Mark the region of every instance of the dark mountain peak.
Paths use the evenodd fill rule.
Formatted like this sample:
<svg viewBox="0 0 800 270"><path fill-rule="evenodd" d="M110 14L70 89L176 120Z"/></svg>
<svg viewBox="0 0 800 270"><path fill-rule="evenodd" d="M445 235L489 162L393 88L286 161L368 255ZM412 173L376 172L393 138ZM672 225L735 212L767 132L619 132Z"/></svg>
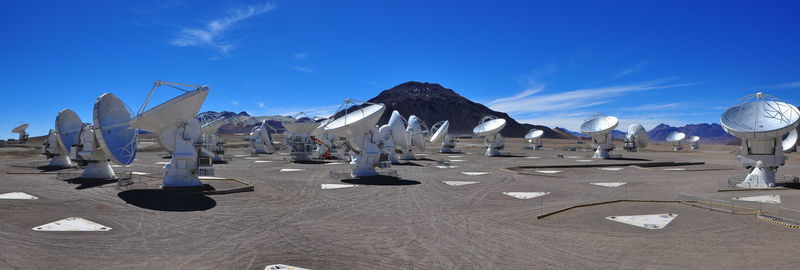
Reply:
<svg viewBox="0 0 800 270"><path fill-rule="evenodd" d="M240 116L250 116L247 112L243 111L238 114Z"/></svg>
<svg viewBox="0 0 800 270"><path fill-rule="evenodd" d="M465 99L452 90L445 88L438 84L434 83L423 83L414 81L410 81L383 91L373 99L388 99L400 101L401 100L423 100L446 99L454 99L452 98Z"/></svg>
<svg viewBox="0 0 800 270"><path fill-rule="evenodd" d="M662 123L653 128L653 130L660 129L668 128L672 128L672 127L666 124Z"/></svg>

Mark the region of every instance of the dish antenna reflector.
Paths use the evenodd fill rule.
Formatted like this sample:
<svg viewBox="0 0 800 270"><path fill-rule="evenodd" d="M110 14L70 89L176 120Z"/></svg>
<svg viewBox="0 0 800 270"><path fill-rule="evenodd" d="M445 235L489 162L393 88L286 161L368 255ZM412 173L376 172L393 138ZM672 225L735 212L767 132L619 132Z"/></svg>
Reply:
<svg viewBox="0 0 800 270"><path fill-rule="evenodd" d="M786 135L782 142L782 148L784 153L793 152L795 152L797 143L798 137L797 129L793 129Z"/></svg>
<svg viewBox="0 0 800 270"><path fill-rule="evenodd" d="M443 153L454 153L453 149L455 146L455 139L449 135L449 120L443 120L438 122L437 122L432 125L430 131L433 135L431 137L429 141L432 143L442 142L442 146L440 152Z"/></svg>
<svg viewBox="0 0 800 270"><path fill-rule="evenodd" d="M744 167L748 169L749 173L743 182L737 185L742 187L759 188L773 187L775 183L775 174L779 166L784 165L787 158L783 154L783 136L795 130L800 119L800 112L795 106L788 104L773 96L759 92L740 99L741 104L728 108L722 115L720 121L726 132L742 139L742 147L738 158Z"/></svg>
<svg viewBox="0 0 800 270"><path fill-rule="evenodd" d="M12 133L16 133L19 134L18 141L20 143L22 143L27 142L29 135L26 131L30 124L22 122L18 122L12 130Z"/></svg>
<svg viewBox="0 0 800 270"><path fill-rule="evenodd" d="M158 134L160 144L172 154L170 162L163 167L164 177L162 187L202 186L199 176L214 176L213 163L210 158L201 158L198 152L204 149L200 143L202 133L201 123L195 118L209 92L208 86L193 85L160 81L156 81L151 89L150 93L137 114L130 122L131 126ZM178 89L184 93L146 111L144 111L155 89L164 85ZM190 87L194 90L183 90L180 86Z"/></svg>
<svg viewBox="0 0 800 270"><path fill-rule="evenodd" d="M426 124L421 119L414 115L411 115L408 119L408 124L405 131L407 133L408 141L410 144L401 159L410 160L416 159L413 152L415 150L421 152L425 150L425 142L424 135L429 131Z"/></svg>
<svg viewBox="0 0 800 270"><path fill-rule="evenodd" d="M543 136L544 132L543 130L535 129L531 129L524 137L530 144L530 148L534 150L538 150L540 149L542 145L541 138Z"/></svg>
<svg viewBox="0 0 800 270"><path fill-rule="evenodd" d="M57 127L62 136L62 140L66 145L66 141L72 140L70 155L72 159L77 161L79 165L86 166L80 177L90 179L115 179L116 177L110 163L111 160L124 165L131 164L135 158L137 146L137 130L129 126L131 115L125 104L113 94L105 93L98 97L94 104L92 125L81 123L80 128L76 129L81 120L70 110L63 110L57 118Z"/></svg>
<svg viewBox="0 0 800 270"><path fill-rule="evenodd" d="M260 126L254 127L250 134L250 145L253 149L253 154L271 154L276 152L272 136L275 130L272 126L268 124L266 119L261 122Z"/></svg>
<svg viewBox="0 0 800 270"><path fill-rule="evenodd" d="M381 151L378 145L381 143L381 137L376 124L385 110L385 105L358 101L347 99L333 115L321 125L323 132L340 137L346 138L346 143L349 147L351 158L349 164L352 170L351 177L361 177L378 175L375 167L386 168L392 166L387 156L381 154ZM363 105L348 114L346 105L351 104L358 105L354 102L359 102ZM344 114L335 119L334 117L344 109Z"/></svg>
<svg viewBox="0 0 800 270"><path fill-rule="evenodd" d="M321 124L316 122L302 111L293 117L297 120L294 122L283 122L283 125L289 133L285 138L285 144L289 147L291 156L294 161L311 161L311 156L315 147L315 141L311 135ZM301 115L305 117L300 118Z"/></svg>
<svg viewBox="0 0 800 270"><path fill-rule="evenodd" d="M487 147L485 154L487 156L500 156L501 154L500 150L504 149L504 138L498 133L506 126L506 120L489 115L482 118L477 126L473 129L473 133L477 136L483 136L485 139L485 144Z"/></svg>
<svg viewBox="0 0 800 270"><path fill-rule="evenodd" d="M61 142L59 137L55 130L51 129L42 147L42 154L46 156L50 161L48 165L50 167L57 167L64 168L72 166L68 153L65 148Z"/></svg>
<svg viewBox="0 0 800 270"><path fill-rule="evenodd" d="M69 156L72 157L74 152L73 146L80 143L79 138L83 124L77 114L73 111L69 109L64 109L57 115L55 131L59 138L65 148L64 149Z"/></svg>
<svg viewBox="0 0 800 270"><path fill-rule="evenodd" d="M681 132L676 131L672 131L674 132L669 133L666 138L667 141L672 143L672 148L675 152L676 151L682 150L682 144L681 146L682 139L683 141L686 136L686 134Z"/></svg>
<svg viewBox="0 0 800 270"><path fill-rule="evenodd" d="M581 132L592 137L592 142L591 147L597 149L593 156L594 159L606 159L610 158L609 152L615 149L610 133L616 128L619 122L618 118L612 116L608 116L602 113L595 113L587 118L580 127Z"/></svg>
<svg viewBox="0 0 800 270"><path fill-rule="evenodd" d="M390 116L390 118L387 124L380 127L379 132L381 138L383 153L387 155L389 159L392 163L397 163L398 159L395 153L404 153L409 151L412 143L404 123L405 121L401 115L397 110L394 110Z"/></svg>
<svg viewBox="0 0 800 270"><path fill-rule="evenodd" d="M700 137L698 136L690 136L687 140L690 144L690 150L697 150L699 147L699 143Z"/></svg>
<svg viewBox="0 0 800 270"><path fill-rule="evenodd" d="M637 123L632 123L629 127L625 138L625 142L623 146L624 149L631 152L636 152L638 149L646 147L648 142L648 137L645 128L641 124Z"/></svg>

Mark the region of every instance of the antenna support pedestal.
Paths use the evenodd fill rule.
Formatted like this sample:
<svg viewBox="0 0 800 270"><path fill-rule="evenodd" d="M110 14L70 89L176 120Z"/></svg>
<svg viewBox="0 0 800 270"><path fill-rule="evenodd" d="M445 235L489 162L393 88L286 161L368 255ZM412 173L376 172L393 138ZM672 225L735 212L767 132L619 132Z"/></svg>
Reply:
<svg viewBox="0 0 800 270"><path fill-rule="evenodd" d="M89 162L87 166L82 173L81 178L90 179L116 179L115 175L110 163L106 160L95 162Z"/></svg>

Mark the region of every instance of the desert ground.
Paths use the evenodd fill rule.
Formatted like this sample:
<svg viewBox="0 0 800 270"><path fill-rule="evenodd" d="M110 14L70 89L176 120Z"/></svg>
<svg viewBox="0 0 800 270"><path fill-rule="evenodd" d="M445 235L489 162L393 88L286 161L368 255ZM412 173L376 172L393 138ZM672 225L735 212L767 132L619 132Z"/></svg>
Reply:
<svg viewBox="0 0 800 270"><path fill-rule="evenodd" d="M478 139L459 140L455 149L463 153L439 154L437 144L430 144L415 160L393 166L400 178L349 179L332 176L330 170L346 170L348 166L336 160L307 164L291 163L285 150L269 155L249 156L247 147L228 148L229 163L215 165L216 176L244 181L255 186L252 192L213 195L159 192L157 178L140 177L138 183L121 188L113 181L62 180L54 171L40 173L29 165L46 160L36 149L13 147L0 148L0 193L23 192L36 196L37 200L0 200L0 269L262 269L269 264L284 264L313 269L800 269L800 259L793 255L800 247L800 230L757 219L754 215L710 210L679 203L624 202L578 208L538 219L538 215L578 204L622 199L645 200L677 200L682 193L729 201L734 197L774 194L782 196L780 205L738 202L739 206L775 211L778 206L800 210L800 189L719 192L727 178L747 174L736 159L737 146L701 144L698 151L683 150L674 153L666 143L652 144L641 152L623 152L619 141L613 154L622 154L624 160L590 160L591 152L566 151L563 147L576 144L574 140L544 140L544 150L523 150L523 139L506 139L506 157L486 157ZM31 228L69 217L79 217L113 228L103 232L56 232L36 231ZM165 153L144 142L132 167L114 167L119 172L134 171L159 176ZM661 230L652 230L607 220L608 216L653 214L672 213L679 215ZM787 164L778 170L778 175L800 175L800 154L792 153ZM634 162L705 162L700 165L662 167L620 166ZM546 192L550 194L526 200L506 195L502 192ZM350 188L321 190L321 184L357 184ZM589 184L590 182L628 182L615 188ZM442 181L474 181L479 183L459 186L449 186ZM517 166L562 166L554 169L511 168ZM207 181L216 188L226 188L226 181ZM562 167L563 165L593 164L601 167ZM232 146L244 146L242 140L231 137ZM483 175L466 175L461 172L488 172ZM549 175L535 170L560 170ZM439 168L443 161L449 161L450 167ZM614 172L600 168L621 168ZM289 168L302 171L280 171Z"/></svg>

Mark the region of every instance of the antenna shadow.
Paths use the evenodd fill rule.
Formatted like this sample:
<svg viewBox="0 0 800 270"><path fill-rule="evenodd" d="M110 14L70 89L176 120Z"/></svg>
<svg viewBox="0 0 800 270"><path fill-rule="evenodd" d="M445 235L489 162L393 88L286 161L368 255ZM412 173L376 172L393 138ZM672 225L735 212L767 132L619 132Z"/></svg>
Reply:
<svg viewBox="0 0 800 270"><path fill-rule="evenodd" d="M310 161L292 161L293 163L300 164L307 164L311 165L324 164L331 163L327 161L312 160Z"/></svg>
<svg viewBox="0 0 800 270"><path fill-rule="evenodd" d="M114 183L118 181L115 179L96 179L82 178L78 177L80 178L76 178L65 180L69 183L73 184L77 184L80 185L76 187L77 190L81 190L100 186L107 184Z"/></svg>
<svg viewBox="0 0 800 270"><path fill-rule="evenodd" d="M68 169L72 167L51 166L40 166L36 168L43 172L47 172L56 171L64 169Z"/></svg>
<svg viewBox="0 0 800 270"><path fill-rule="evenodd" d="M408 161L404 162L398 163L392 163L393 166L412 166L423 167L420 164Z"/></svg>
<svg viewBox="0 0 800 270"><path fill-rule="evenodd" d="M142 189L138 190L129 190L118 193L118 197L127 203L138 207L151 210L177 212L204 211L212 208L216 206L216 201L205 195L197 193L192 193L172 192L163 190L149 189Z"/></svg>
<svg viewBox="0 0 800 270"><path fill-rule="evenodd" d="M418 181L401 179L397 177L389 176L384 176L380 175L378 176L374 176L366 177L351 179L344 179L340 181L342 182L351 184L364 185L389 186L396 186L417 185L421 183Z"/></svg>

